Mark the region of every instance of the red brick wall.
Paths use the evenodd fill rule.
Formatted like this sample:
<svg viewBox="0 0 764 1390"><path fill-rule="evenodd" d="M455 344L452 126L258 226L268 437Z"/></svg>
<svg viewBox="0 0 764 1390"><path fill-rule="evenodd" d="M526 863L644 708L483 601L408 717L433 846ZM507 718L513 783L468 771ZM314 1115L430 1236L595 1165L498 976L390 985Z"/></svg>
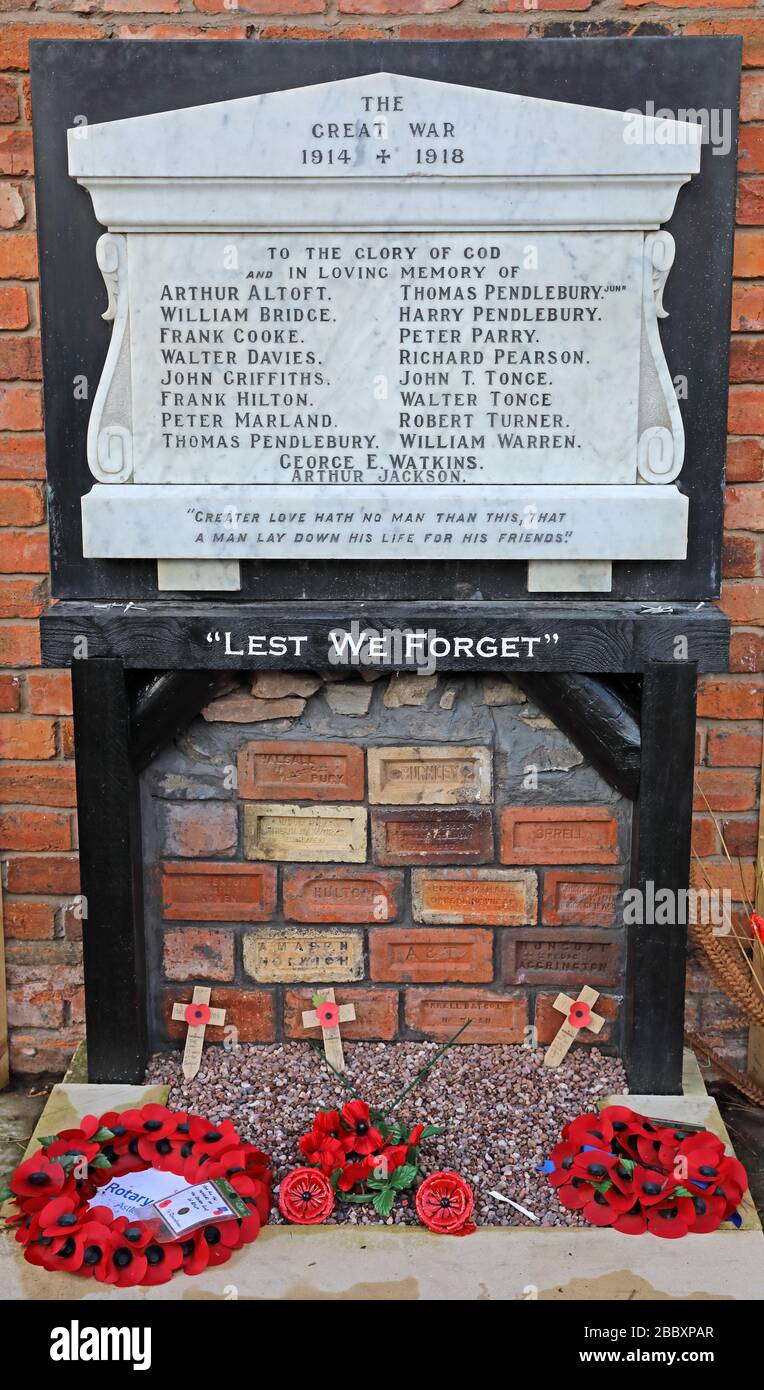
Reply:
<svg viewBox="0 0 764 1390"><path fill-rule="evenodd" d="M357 1020L344 1029L349 1038L448 1038L468 1016L473 1021L464 1042L525 1043L534 1025L541 1043L549 1042L562 1021L551 1004L562 989L575 995L585 982L601 991L597 1009L607 1020L598 1041L618 1048L626 948L619 901L630 844L631 803L614 792L510 680L385 675L363 681L357 671L340 683L310 679L291 719L269 717L284 676L257 679L254 697L243 688L214 700L181 740L143 774L143 840L151 1034L157 1046L183 1034L185 1024L169 1024L174 1001L189 1001L194 984L208 984L242 1041L305 1037L300 1015L324 982L338 986L340 1000L357 1004Z"/></svg>
<svg viewBox="0 0 764 1390"><path fill-rule="evenodd" d="M751 0L721 0L720 4L595 0L416 0L195 0L37 0L32 4L0 0L0 384L0 855L3 859L12 1058L16 1071L61 1071L81 1027L76 914L69 909L77 885L70 709L67 676L40 671L37 620L47 597L47 569L36 259L27 43L31 37L134 38L315 38L330 37L473 38L663 34L741 34L745 38L735 295L733 310L726 562L722 603L735 624L730 674L703 679L700 696L699 777L712 808L722 818L730 849L750 868L755 847L764 692L764 571L761 558L764 521L764 343L760 337L764 316L764 15ZM693 969L690 1011L694 1023L739 1061L744 1052L744 1033L717 992ZM696 846L713 881L740 896L739 874L728 865L702 799L698 809Z"/></svg>

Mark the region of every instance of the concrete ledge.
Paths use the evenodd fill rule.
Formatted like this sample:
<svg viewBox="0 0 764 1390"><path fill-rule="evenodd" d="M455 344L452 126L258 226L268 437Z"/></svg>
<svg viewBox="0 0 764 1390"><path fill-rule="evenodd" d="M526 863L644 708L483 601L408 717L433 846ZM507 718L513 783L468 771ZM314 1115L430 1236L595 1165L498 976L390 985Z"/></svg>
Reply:
<svg viewBox="0 0 764 1390"><path fill-rule="evenodd" d="M649 1236L631 1237L598 1228L481 1228L472 1236L459 1240L435 1236L420 1227L267 1227L256 1242L223 1266L192 1279L180 1275L162 1287L118 1290L70 1275L48 1273L26 1263L10 1232L0 1238L0 1298L48 1301L68 1300L172 1301L196 1299L402 1301L433 1300L466 1301L502 1300L563 1301L764 1300L764 1236L750 1196L742 1207L743 1229L726 1224L719 1232L671 1241ZM167 1100L168 1087L64 1084L54 1088L26 1152L34 1151L38 1136L71 1126L83 1115ZM637 1096L607 1097L602 1103L622 1102L651 1115L705 1124L731 1145L717 1108L688 1063L688 1094L679 1097Z"/></svg>

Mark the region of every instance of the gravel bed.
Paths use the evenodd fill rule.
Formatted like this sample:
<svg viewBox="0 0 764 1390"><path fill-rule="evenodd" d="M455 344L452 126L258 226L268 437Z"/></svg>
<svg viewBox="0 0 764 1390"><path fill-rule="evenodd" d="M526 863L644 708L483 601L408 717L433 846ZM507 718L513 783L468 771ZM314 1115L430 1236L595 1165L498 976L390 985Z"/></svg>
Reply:
<svg viewBox="0 0 764 1390"><path fill-rule="evenodd" d="M544 1069L541 1052L508 1045L458 1045L447 1052L395 1112L403 1121L442 1124L446 1133L421 1144L422 1170L455 1169L475 1187L477 1224L529 1226L535 1223L489 1194L492 1188L528 1208L547 1226L585 1225L578 1215L561 1208L547 1179L535 1170L560 1136L562 1124L593 1108L599 1096L627 1091L622 1062L593 1048L574 1048L559 1069ZM205 1049L201 1070L190 1083L182 1077L180 1052L154 1055L149 1063L146 1082L171 1084L169 1108L199 1112L217 1123L229 1115L242 1137L256 1143L271 1155L276 1185L290 1169L303 1163L296 1143L311 1127L316 1110L341 1106L351 1097L311 1048L298 1042L271 1045L241 1044L233 1051L218 1045ZM384 1109L437 1051L436 1043L345 1043L347 1077L365 1100ZM379 1219L371 1207L339 1203L330 1220L379 1224ZM416 1223L413 1202L404 1207L399 1199L387 1224ZM277 1208L270 1221L283 1222Z"/></svg>

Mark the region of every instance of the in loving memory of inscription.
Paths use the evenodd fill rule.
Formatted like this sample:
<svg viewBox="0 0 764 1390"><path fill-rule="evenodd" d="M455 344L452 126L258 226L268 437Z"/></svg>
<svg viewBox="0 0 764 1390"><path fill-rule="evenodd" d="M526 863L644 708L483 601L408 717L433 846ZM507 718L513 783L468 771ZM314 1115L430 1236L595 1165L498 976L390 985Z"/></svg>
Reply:
<svg viewBox="0 0 764 1390"><path fill-rule="evenodd" d="M98 482L82 504L85 555L158 559L192 584L194 567L249 558L496 558L529 560L531 588L540 587L538 565L573 561L568 587L601 586L611 559L677 559L686 553L687 503L674 484L683 460L683 424L658 335L663 286L674 258L673 239L659 227L670 217L680 186L699 168L699 126L384 74L95 126L70 133L70 173L87 187L107 232L97 245L115 330L90 421L89 462Z"/></svg>

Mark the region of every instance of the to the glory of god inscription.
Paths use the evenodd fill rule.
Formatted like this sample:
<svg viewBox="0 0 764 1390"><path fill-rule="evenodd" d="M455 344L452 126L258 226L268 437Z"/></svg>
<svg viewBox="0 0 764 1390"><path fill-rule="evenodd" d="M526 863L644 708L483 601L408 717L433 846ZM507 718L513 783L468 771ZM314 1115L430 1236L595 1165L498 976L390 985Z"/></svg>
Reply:
<svg viewBox="0 0 764 1390"><path fill-rule="evenodd" d="M686 554L687 500L674 485L685 454L682 420L659 336L663 288L674 257L674 239L660 227L671 216L679 189L699 167L699 126L392 75L376 75L70 130L69 172L88 189L104 232L96 251L107 289L112 338L89 422L88 461L97 483L83 501L83 553L91 557L158 559L160 589L237 589L240 560L254 558L461 559L475 557L527 561L529 590L609 590L612 560L682 559Z"/></svg>

